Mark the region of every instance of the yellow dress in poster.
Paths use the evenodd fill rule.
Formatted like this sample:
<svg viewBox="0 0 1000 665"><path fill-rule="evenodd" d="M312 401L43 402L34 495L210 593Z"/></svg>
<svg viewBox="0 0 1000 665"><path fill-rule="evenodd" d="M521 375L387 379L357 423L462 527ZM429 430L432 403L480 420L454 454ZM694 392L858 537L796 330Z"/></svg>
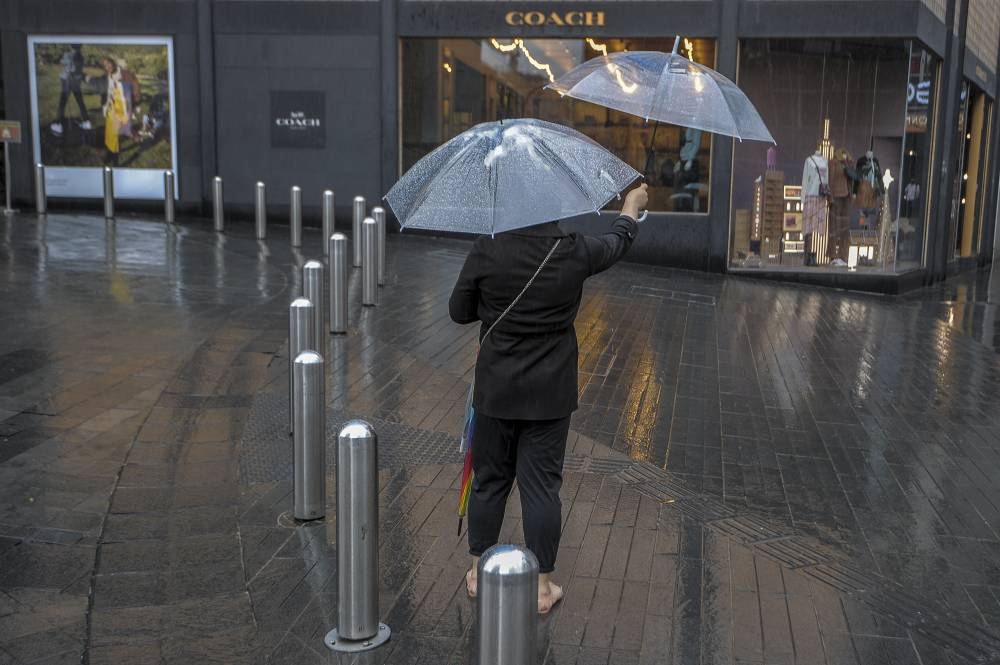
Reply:
<svg viewBox="0 0 1000 665"><path fill-rule="evenodd" d="M120 150L119 137L119 128L128 121L123 87L120 81L113 79L109 85L109 98L105 107L105 128L104 137L105 145L111 153L117 154Z"/></svg>

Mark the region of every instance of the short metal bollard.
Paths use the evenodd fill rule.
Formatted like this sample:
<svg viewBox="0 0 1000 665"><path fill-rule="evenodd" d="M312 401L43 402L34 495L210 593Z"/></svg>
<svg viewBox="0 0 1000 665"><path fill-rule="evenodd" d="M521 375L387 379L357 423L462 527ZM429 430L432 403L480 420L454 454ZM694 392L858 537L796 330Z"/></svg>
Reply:
<svg viewBox="0 0 1000 665"><path fill-rule="evenodd" d="M329 240L335 228L334 193L331 189L323 191L322 206L322 228L323 248L324 254L329 254Z"/></svg>
<svg viewBox="0 0 1000 665"><path fill-rule="evenodd" d="M36 209L37 214L46 214L47 210L47 204L45 180L45 166L41 163L35 164L35 187Z"/></svg>
<svg viewBox="0 0 1000 665"><path fill-rule="evenodd" d="M377 437L370 424L362 420L351 420L339 430L337 445L337 560L338 578L337 627L327 634L324 641L329 649L344 652L356 652L376 648L390 639L390 628L379 622L378 543L379 522L378 511L378 488Z"/></svg>
<svg viewBox="0 0 1000 665"><path fill-rule="evenodd" d="M302 295L312 303L314 308L313 325L313 341L315 346L309 348L320 353L324 352L326 337L324 333L325 320L324 311L324 266L319 260L309 260L302 267Z"/></svg>
<svg viewBox="0 0 1000 665"><path fill-rule="evenodd" d="M478 572L478 665L534 665L538 662L536 649L537 635L537 604L539 565L535 556L529 550L515 545L501 544L488 549L479 560Z"/></svg>
<svg viewBox="0 0 1000 665"><path fill-rule="evenodd" d="M348 273L347 236L339 232L331 235L328 242L330 259L329 288L329 320L330 332L334 334L342 334L347 332L348 322L348 292L347 287Z"/></svg>
<svg viewBox="0 0 1000 665"><path fill-rule="evenodd" d="M266 239L266 189L264 183L257 181L255 188L255 219L256 239L261 240Z"/></svg>
<svg viewBox="0 0 1000 665"><path fill-rule="evenodd" d="M110 219L114 218L114 189L113 172L112 168L106 166L103 170L103 183L104 205L104 215L106 219Z"/></svg>
<svg viewBox="0 0 1000 665"><path fill-rule="evenodd" d="M302 243L302 224L301 201L301 188L297 186L292 186L290 193L290 242L292 247L301 247Z"/></svg>
<svg viewBox="0 0 1000 665"><path fill-rule="evenodd" d="M173 224L175 221L175 178L174 173L170 170L166 170L163 175L164 177L164 218L166 223Z"/></svg>
<svg viewBox="0 0 1000 665"><path fill-rule="evenodd" d="M364 255L362 269L362 305L367 306L374 306L378 304L379 295L377 281L377 225L374 219L369 217L364 220L363 229L363 249Z"/></svg>
<svg viewBox="0 0 1000 665"><path fill-rule="evenodd" d="M353 267L360 267L362 260L362 223L365 218L366 204L365 198L361 196L356 196L353 201L352 227L353 241Z"/></svg>
<svg viewBox="0 0 1000 665"><path fill-rule="evenodd" d="M386 276L386 214L385 209L379 206L374 208L372 212L372 216L376 223L377 229L377 283L380 287L385 284Z"/></svg>
<svg viewBox="0 0 1000 665"><path fill-rule="evenodd" d="M298 520L313 520L325 517L325 374L323 357L313 349L301 352L295 359L293 366L294 460L294 518Z"/></svg>
<svg viewBox="0 0 1000 665"><path fill-rule="evenodd" d="M313 320L315 309L312 302L306 298L297 298L290 303L289 330L289 433L294 432L295 421L293 404L294 396L294 359L303 351L316 349L317 345L312 336L315 331Z"/></svg>
<svg viewBox="0 0 1000 665"><path fill-rule="evenodd" d="M214 230L217 232L224 232L224 205L223 182L221 176L215 176L213 180L213 210Z"/></svg>

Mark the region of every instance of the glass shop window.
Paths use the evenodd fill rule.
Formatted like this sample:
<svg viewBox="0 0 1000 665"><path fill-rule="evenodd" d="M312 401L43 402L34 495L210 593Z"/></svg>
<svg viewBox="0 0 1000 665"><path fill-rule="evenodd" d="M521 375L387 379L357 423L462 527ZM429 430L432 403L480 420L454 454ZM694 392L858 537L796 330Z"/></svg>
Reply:
<svg viewBox="0 0 1000 665"><path fill-rule="evenodd" d="M709 133L666 124L646 123L643 118L562 96L543 87L580 63L606 53L627 50L656 50L670 52L674 39L520 39L487 37L462 39L402 39L401 96L402 172L442 143L478 123L511 117L534 117L570 126L598 142L642 173L650 187L649 210L654 212L707 213L709 209L709 190L712 141ZM681 51L695 62L715 66L715 40L684 38ZM620 202L612 200L607 209L618 209Z"/></svg>
<svg viewBox="0 0 1000 665"><path fill-rule="evenodd" d="M734 144L730 265L733 270L845 271L896 272L919 268L924 261L928 186L938 60L918 43L909 41L764 39L742 41L738 83L758 109L777 142L777 147L751 141Z"/></svg>

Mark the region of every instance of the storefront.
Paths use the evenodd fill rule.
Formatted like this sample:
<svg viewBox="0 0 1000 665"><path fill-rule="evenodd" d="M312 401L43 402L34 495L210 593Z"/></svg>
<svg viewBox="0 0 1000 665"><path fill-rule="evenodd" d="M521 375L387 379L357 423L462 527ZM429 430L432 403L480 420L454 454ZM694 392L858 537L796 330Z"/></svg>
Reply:
<svg viewBox="0 0 1000 665"><path fill-rule="evenodd" d="M156 199L146 174L171 165L178 174L179 211L207 212L212 174L224 176L228 206L237 217L251 209L253 182L265 180L276 217L285 214L290 185L302 186L307 221L319 215L318 192L332 186L344 211L354 193L377 201L401 173L427 152L476 123L504 117L531 116L566 124L596 140L640 171L650 186L650 218L629 257L639 262L896 293L987 261L993 252L997 194L996 75L1000 28L1000 4L987 0L907 0L875 6L868 0L700 0L503 2L401 0L335 1L189 0L137 14L129 0L104 0L101 12L64 15L39 11L33 0L15 0L0 8L3 75L10 117L26 123L35 141L15 148L15 196L31 202L31 162L71 154L61 148L78 133L92 149L73 152L74 158L100 161L112 153L105 140L119 138L119 169L135 168L138 199ZM583 61L620 50L669 50L677 34L685 55L735 80L753 101L778 142L773 147L661 124L559 96L544 85ZM84 129L71 84L64 107L59 92L62 52L82 42L84 74L100 75L100 55L111 52L142 84L127 131L97 133L102 104L88 82L81 87L95 129ZM607 218L594 215L566 222L573 228L592 232L606 227ZM66 189L68 204L93 193Z"/></svg>
<svg viewBox="0 0 1000 665"><path fill-rule="evenodd" d="M732 243L729 256L731 270L751 273L762 268L779 271L906 273L923 266L928 207L935 96L940 59L916 40L815 40L763 39L742 41L739 84L753 101L773 131L778 146L744 143L736 145L732 189Z"/></svg>

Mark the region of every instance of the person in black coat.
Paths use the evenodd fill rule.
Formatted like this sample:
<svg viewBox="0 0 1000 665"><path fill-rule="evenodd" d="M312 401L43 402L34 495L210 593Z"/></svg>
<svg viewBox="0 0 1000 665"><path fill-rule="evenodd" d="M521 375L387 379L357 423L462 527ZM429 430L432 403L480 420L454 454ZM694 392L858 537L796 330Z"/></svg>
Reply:
<svg viewBox="0 0 1000 665"><path fill-rule="evenodd" d="M475 597L478 558L498 540L508 495L516 477L521 497L525 543L538 559L540 568L538 610L545 614L562 596L562 589L551 582L561 531L561 502L559 496L570 415L578 406L578 350L574 322L581 301L583 281L613 265L626 254L636 236L638 213L648 202L647 186L643 184L627 194L622 210L609 232L598 236L564 233L556 222L477 238L463 266L449 302L450 317L459 325L480 321L481 346L476 364L473 402L475 413L472 459L474 477L469 502L469 548L474 560L466 579L469 595ZM558 239L559 245L523 296L484 340L487 331L527 284Z"/></svg>

